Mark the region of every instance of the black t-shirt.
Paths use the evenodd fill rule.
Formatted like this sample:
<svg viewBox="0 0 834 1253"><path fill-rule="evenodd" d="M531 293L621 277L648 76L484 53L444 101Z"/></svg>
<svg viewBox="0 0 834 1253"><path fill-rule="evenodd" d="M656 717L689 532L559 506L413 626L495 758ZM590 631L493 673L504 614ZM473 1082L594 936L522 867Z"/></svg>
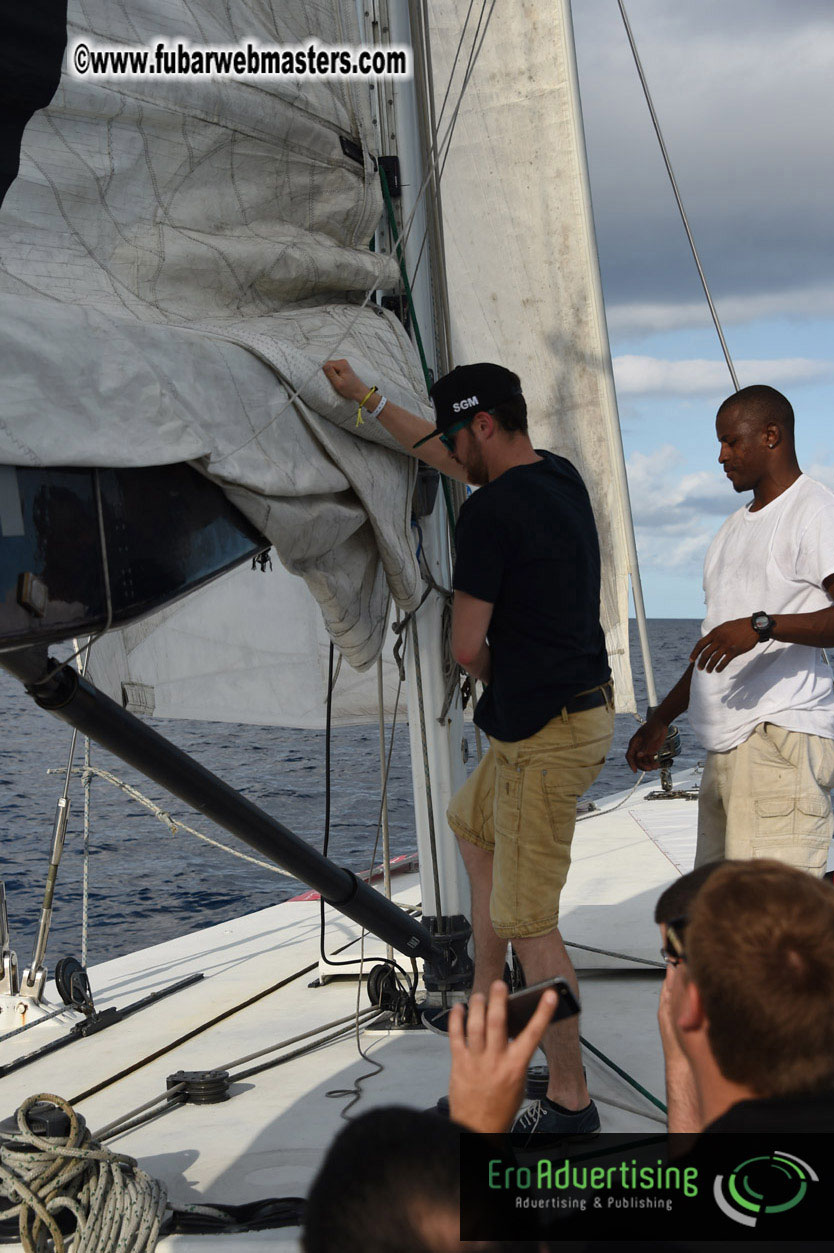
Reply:
<svg viewBox="0 0 834 1253"><path fill-rule="evenodd" d="M610 679L603 632L599 623L600 561L598 537L587 491L576 468L564 458L537 449L543 460L509 469L468 498L461 510L456 531L454 588L495 605L487 636L491 652L491 680L475 710L475 722L489 735L508 742L526 738L540 730L571 697Z"/></svg>
<svg viewBox="0 0 834 1253"><path fill-rule="evenodd" d="M775 1133L834 1132L834 1091L789 1096L749 1099L738 1102L704 1129L704 1133Z"/></svg>

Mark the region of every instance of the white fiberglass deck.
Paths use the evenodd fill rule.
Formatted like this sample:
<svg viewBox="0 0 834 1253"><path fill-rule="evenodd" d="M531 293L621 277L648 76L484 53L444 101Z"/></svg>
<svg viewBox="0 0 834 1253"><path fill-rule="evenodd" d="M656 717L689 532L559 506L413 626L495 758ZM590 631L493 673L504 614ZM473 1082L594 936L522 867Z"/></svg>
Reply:
<svg viewBox="0 0 834 1253"><path fill-rule="evenodd" d="M357 1004L357 982L339 979L313 989L308 986L318 975L319 902L291 901L96 967L90 976L98 1009L127 1004L198 971L204 979L119 1023L0 1080L0 1110L5 1116L33 1092L56 1092L75 1103L93 1131L164 1092L167 1076L179 1070L222 1069L243 1056L352 1014ZM618 808L589 815L578 823L571 871L563 900L562 930L580 972L583 1037L658 1098L663 1099L662 1057L655 1019L661 970L588 950L594 948L659 962L659 938L651 917L656 896L693 854L695 803L681 799L649 801L644 798L654 785L643 787ZM234 1085L230 1101L210 1106L183 1105L107 1143L109 1147L136 1156L150 1174L165 1181L172 1202L215 1201L238 1204L263 1197L304 1196L326 1148L343 1123L340 1114L349 1099L327 1093L351 1088L357 1077L372 1069L349 1037ZM447 1088L448 1050L445 1039L422 1030L361 1033L362 1047L385 1070L365 1080L353 1115L378 1104L399 1103L428 1109ZM604 1130L660 1130L661 1111L587 1049L588 1084L599 1106ZM175 1236L163 1243L179 1249L222 1239L224 1251L254 1243L296 1242L297 1228L238 1236ZM69 1020L65 1016L8 1041L3 1061L31 1051L68 1030ZM328 909L327 952L358 936L358 929ZM410 874L394 881L398 901L419 902L419 880ZM370 958L385 950L369 936L364 949ZM689 833L683 850L679 833L684 826ZM662 850L676 837L674 854ZM369 1005L363 984L359 1005ZM358 943L342 956L358 955ZM599 805L603 811L622 797Z"/></svg>

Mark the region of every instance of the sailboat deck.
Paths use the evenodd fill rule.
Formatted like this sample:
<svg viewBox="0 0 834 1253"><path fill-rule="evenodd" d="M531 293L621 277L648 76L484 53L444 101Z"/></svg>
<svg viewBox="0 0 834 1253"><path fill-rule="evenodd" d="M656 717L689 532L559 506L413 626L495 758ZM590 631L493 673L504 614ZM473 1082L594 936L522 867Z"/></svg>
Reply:
<svg viewBox="0 0 834 1253"><path fill-rule="evenodd" d="M310 900L287 902L98 966L90 974L97 1007L124 1006L195 973L204 978L96 1035L76 1042L0 1081L3 1111L12 1111L28 1094L53 1091L73 1101L94 1131L164 1092L167 1076L176 1072L224 1068L244 1056L350 1016L358 1004L356 979L335 979L311 989L319 973L319 904ZM632 961L659 962L657 931L651 919L655 898L693 851L695 805L685 799L645 800L651 786L643 786L631 797L614 797L578 823L571 873L563 899L562 930L580 972L583 1038L658 1099L663 1097L663 1062L655 1020L661 968ZM342 1119L355 1080L375 1068L358 1054L354 1034L233 1085L230 1100L220 1105L183 1105L108 1142L110 1148L135 1155L150 1174L164 1180L172 1201L187 1203L210 1200L238 1204L269 1196L303 1196ZM449 1065L447 1041L424 1030L365 1031L360 1035L363 1049L382 1070L362 1081L362 1096L350 1114L390 1102L428 1108L446 1091ZM587 1048L587 1075L606 1130L660 1130L662 1112ZM7 1042L6 1061L67 1032L68 1021L64 1016ZM350 941L357 941L340 957L359 956L358 928L328 909L326 949L330 955ZM410 874L394 880L398 901L418 905L420 883ZM279 1238L292 1246L298 1229L222 1238L246 1244ZM214 1237L174 1236L165 1242L179 1250ZM384 950L369 936L364 951L370 959ZM682 827L688 827L688 851L680 844ZM363 985L358 1005L369 1005Z"/></svg>

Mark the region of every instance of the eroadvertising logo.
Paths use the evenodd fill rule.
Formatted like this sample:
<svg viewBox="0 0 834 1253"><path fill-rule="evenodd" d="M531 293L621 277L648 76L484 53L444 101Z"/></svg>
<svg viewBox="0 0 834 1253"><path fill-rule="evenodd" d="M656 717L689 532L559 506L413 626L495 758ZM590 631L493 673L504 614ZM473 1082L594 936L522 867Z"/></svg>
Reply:
<svg viewBox="0 0 834 1253"><path fill-rule="evenodd" d="M793 1133L775 1138L741 1133L700 1137L694 1144L691 1137L604 1135L565 1154L565 1146L540 1147L520 1137L480 1137L467 1133L462 1136L461 1175L461 1234L463 1239L599 1239L644 1240L649 1231L652 1239L714 1240L720 1235L733 1241L810 1239L827 1219L828 1201L834 1181L834 1141L820 1135Z"/></svg>
<svg viewBox="0 0 834 1253"><path fill-rule="evenodd" d="M781 1214L793 1209L804 1200L811 1182L819 1182L819 1177L808 1163L793 1155L779 1150L774 1150L768 1154L747 1159L734 1168L729 1174L716 1175L713 1191L715 1201L724 1214L737 1223L754 1228L762 1215Z"/></svg>

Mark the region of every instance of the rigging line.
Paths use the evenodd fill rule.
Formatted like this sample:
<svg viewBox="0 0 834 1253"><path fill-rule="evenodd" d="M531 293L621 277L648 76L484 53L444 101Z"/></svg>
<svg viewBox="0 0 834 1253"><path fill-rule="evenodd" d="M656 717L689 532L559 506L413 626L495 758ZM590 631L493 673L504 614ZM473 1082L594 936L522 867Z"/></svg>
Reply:
<svg viewBox="0 0 834 1253"><path fill-rule="evenodd" d="M612 1069L618 1075L639 1092L666 1115L668 1113L666 1105L646 1089L632 1076L604 1053L593 1045L584 1037L580 1034L580 1042L586 1049Z"/></svg>
<svg viewBox="0 0 834 1253"><path fill-rule="evenodd" d="M414 204L411 211L404 221L401 233L403 247L407 243L414 225L414 219L437 167L438 155L436 135L430 137L430 150L428 154L428 162L429 168L423 179L416 195ZM456 104L451 125L452 131L465 92L473 64L471 51L462 89ZM425 232L420 246L420 252L414 271L415 277L425 244L427 231ZM481 14L476 28L475 39L476 39L486 5L490 0L483 0ZM444 110L452 83L452 74L450 76L443 105ZM451 137L451 131L448 131L442 142L446 143ZM452 69L453 74L458 58L460 43ZM468 13L464 28L470 19ZM471 0L470 13L475 1ZM481 54L479 45L476 56ZM495 0L491 0L494 9Z"/></svg>
<svg viewBox="0 0 834 1253"><path fill-rule="evenodd" d="M448 81L442 102L437 117L437 125L442 121L451 90L452 84L468 26L474 6L476 0L469 0L469 4L464 22L462 26L449 75ZM428 29L428 22L424 20L425 29ZM433 146L436 139L436 134L432 138Z"/></svg>
<svg viewBox="0 0 834 1253"><path fill-rule="evenodd" d="M39 1001L38 984L39 972L44 970L43 966L52 919L54 895L64 849L69 815L69 794L78 735L78 728L73 728L69 747L62 791L57 803L54 823L52 844L37 935L27 978L24 971L24 982ZM82 677L86 671L90 650L90 641L77 650L76 657L85 652L78 667ZM46 972L40 976L41 984Z"/></svg>
<svg viewBox="0 0 834 1253"><path fill-rule="evenodd" d="M272 863L268 863L236 849L230 847L200 832L183 822L173 819L170 814L148 798L133 785L128 784L110 772L97 767L74 767L72 773L83 777L97 777L106 781L140 804L162 823L174 835L180 831L184 831L222 851L260 867L298 882L297 877Z"/></svg>
<svg viewBox="0 0 834 1253"><path fill-rule="evenodd" d="M350 1089L342 1089L328 1090L325 1095L334 1099L346 1097L350 1098L347 1103L340 1111L340 1117L349 1122L348 1111L361 1100L362 1094L361 1086L363 1082L383 1072L385 1068L383 1064L373 1059L361 1047L360 1014L361 972L365 960L364 951L364 944L365 934L363 930L360 960L360 978L357 982L354 1035L356 1047L359 1054L373 1069L362 1074L355 1078Z"/></svg>
<svg viewBox="0 0 834 1253"><path fill-rule="evenodd" d="M127 1121L144 1112L156 1105L171 1099L186 1088L187 1084L183 1081L164 1092L160 1095L127 1112L91 1134L93 1139L99 1140Z"/></svg>
<svg viewBox="0 0 834 1253"><path fill-rule="evenodd" d="M391 738L386 768L382 784L382 792L377 821L375 839L372 851L367 881L371 883L379 843L382 820L382 809L387 797L387 791L402 684L400 678L395 699ZM325 964L336 967L356 966L356 958L345 961L335 961L324 954L325 902L321 897L320 958ZM324 853L329 845L329 782L330 778L329 755L329 729L326 741L326 812ZM386 956L367 959L380 964L388 964L407 979L406 973L393 957ZM366 929L362 928L360 935L338 950L340 952L359 940L363 946ZM328 727L329 725L329 707L333 689L329 685L328 700ZM361 984L364 949L362 949L359 980ZM413 997L416 992L416 982L410 993ZM332 654L330 673L332 674Z"/></svg>
<svg viewBox="0 0 834 1253"><path fill-rule="evenodd" d="M71 1099L73 1105L96 1094L182 1045L213 1027L255 1004L315 970L318 964L316 960L300 969L207 1020L117 1073L105 1079ZM358 941L355 937L338 948L336 952L341 953Z"/></svg>
<svg viewBox="0 0 834 1253"><path fill-rule="evenodd" d="M596 1092L591 1093L593 1098L597 1103L622 1110L632 1114L636 1114L641 1117L657 1123L665 1127L667 1123L667 1119L656 1114L645 1111L613 1098L609 1096L603 1096Z"/></svg>
<svg viewBox="0 0 834 1253"><path fill-rule="evenodd" d="M314 1028L231 1061L212 1067L213 1070L230 1071L235 1067L240 1066L283 1048L287 1048L337 1027L346 1027L349 1023L352 1029L356 1017L356 1013L352 1012L342 1017L322 1024ZM369 1006L359 1014L362 1018L376 1016L379 1012L377 1006ZM232 1081L236 1081L236 1077L232 1075Z"/></svg>
<svg viewBox="0 0 834 1253"><path fill-rule="evenodd" d="M299 1048L281 1057L246 1070L232 1077L234 1082L239 1082L287 1063L300 1057L325 1047L332 1043L343 1041L351 1033L347 1027L342 1027L323 1037ZM367 1025L383 1014L378 1007L370 1007L374 1015L363 1021L363 1025Z"/></svg>
<svg viewBox="0 0 834 1253"><path fill-rule="evenodd" d="M591 952L616 958L650 967L654 970L665 970L665 963L633 955L586 945L564 939L565 945L582 951Z"/></svg>
<svg viewBox="0 0 834 1253"><path fill-rule="evenodd" d="M629 792L619 801L603 809L594 809L586 813L577 815L576 822L590 819L606 815L618 809L629 801L633 796L645 777L645 771L640 773L636 781Z"/></svg>
<svg viewBox="0 0 834 1253"><path fill-rule="evenodd" d="M418 698L419 722L426 794L429 839L432 863L432 873L438 931L442 935L446 928L442 907L439 877L439 869L430 771L429 766L425 713L417 622L416 617L411 621L411 631L414 649L415 675ZM442 1005L446 1008L446 994L445 989L442 994Z"/></svg>
<svg viewBox="0 0 834 1253"><path fill-rule="evenodd" d="M483 0L461 88L453 114L442 139L438 139L437 135L432 136L432 150L430 154L430 168L426 183L434 174L438 187L442 179L460 109L474 69L481 52L488 28L495 6L496 0L491 0L489 11L479 43L478 37L488 1ZM415 278L427 242L428 230L427 226L422 238L414 271ZM442 161L439 160L442 151Z"/></svg>
<svg viewBox="0 0 834 1253"><path fill-rule="evenodd" d="M82 889L81 963L86 969L88 957L89 920L90 872L91 818L91 789L92 785L91 764L91 742L89 737L85 737L83 787L84 795L83 843Z"/></svg>
<svg viewBox="0 0 834 1253"><path fill-rule="evenodd" d="M638 52L623 0L617 1L651 118L685 231L725 359L735 390L739 391L739 383L704 271L700 259L668 153L640 58Z"/></svg>
<svg viewBox="0 0 834 1253"><path fill-rule="evenodd" d="M2 1040L4 1044L11 1039L33 1029L54 1018L69 1011L70 1007L63 1003L59 1008L43 1015L17 1028L2 1034Z"/></svg>
<svg viewBox="0 0 834 1253"><path fill-rule="evenodd" d="M108 1078L104 1079L70 1099L70 1103L74 1105L96 1094L207 1031L220 1023L255 1004L316 969L317 962L312 962L257 993L219 1013L172 1040Z"/></svg>

